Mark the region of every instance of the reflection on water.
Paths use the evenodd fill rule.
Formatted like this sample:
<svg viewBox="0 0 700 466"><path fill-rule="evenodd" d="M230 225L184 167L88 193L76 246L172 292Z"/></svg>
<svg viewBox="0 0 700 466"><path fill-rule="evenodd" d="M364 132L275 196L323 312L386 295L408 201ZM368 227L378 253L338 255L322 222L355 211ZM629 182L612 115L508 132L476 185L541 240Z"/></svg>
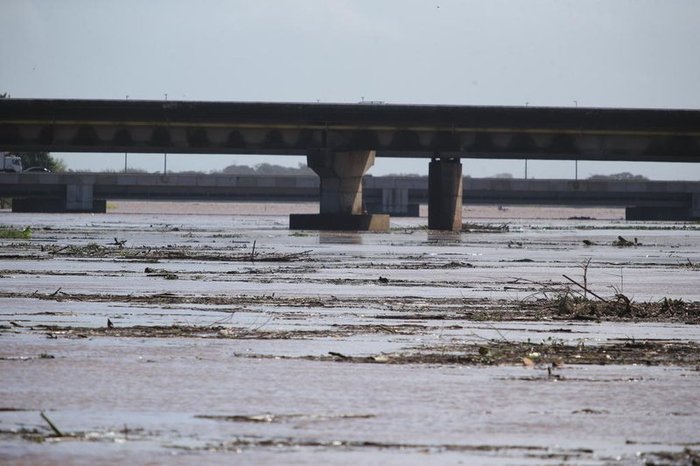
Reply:
<svg viewBox="0 0 700 466"><path fill-rule="evenodd" d="M427 241L433 243L443 243L441 244L457 243L461 242L461 234L458 232L446 231L428 230Z"/></svg>
<svg viewBox="0 0 700 466"><path fill-rule="evenodd" d="M363 238L362 234L358 233L350 232L324 232L320 231L318 235L319 240L319 244L353 244L358 245L363 244Z"/></svg>

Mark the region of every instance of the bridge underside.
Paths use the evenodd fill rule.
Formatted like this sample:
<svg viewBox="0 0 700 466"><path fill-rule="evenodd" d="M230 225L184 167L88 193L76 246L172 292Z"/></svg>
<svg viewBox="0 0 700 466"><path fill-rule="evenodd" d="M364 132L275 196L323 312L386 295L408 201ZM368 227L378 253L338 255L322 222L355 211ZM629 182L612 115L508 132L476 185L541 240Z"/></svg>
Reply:
<svg viewBox="0 0 700 466"><path fill-rule="evenodd" d="M43 100L0 99L0 149L10 151L183 153L194 154L222 153L304 155L321 179L321 207L319 215L310 223L299 223L324 228L353 224L353 220L338 223L339 216L366 216L361 204L361 178L376 156L415 157L432 158L429 226L439 229L458 229L461 200L461 158L579 160L607 160L700 162L700 112L684 110L641 110L510 107L470 107L391 105L120 101Z"/></svg>
<svg viewBox="0 0 700 466"><path fill-rule="evenodd" d="M429 158L436 154L451 158L528 159L557 160L610 160L696 162L700 159L700 136L665 134L645 134L597 133L538 130L519 131L512 129L458 129L447 131L437 128L411 128L398 130L391 128L320 128L221 126L186 124L130 124L96 122L88 123L4 123L0 121L0 147L7 151L102 152L301 155L319 152L327 153L373 151L380 157L408 157Z"/></svg>

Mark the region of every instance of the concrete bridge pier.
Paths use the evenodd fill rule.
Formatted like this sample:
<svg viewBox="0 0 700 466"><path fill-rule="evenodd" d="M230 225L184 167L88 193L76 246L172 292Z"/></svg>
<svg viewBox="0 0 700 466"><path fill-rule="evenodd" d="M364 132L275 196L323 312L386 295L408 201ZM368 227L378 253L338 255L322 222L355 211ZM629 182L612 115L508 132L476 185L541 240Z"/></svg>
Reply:
<svg viewBox="0 0 700 466"><path fill-rule="evenodd" d="M91 212L93 208L93 184L70 184L66 186L66 205L65 210L68 211L83 212L81 211Z"/></svg>
<svg viewBox="0 0 700 466"><path fill-rule="evenodd" d="M462 196L463 192L462 165L459 158L440 158L436 157L431 160L429 167L429 184L428 189L429 193L428 206L428 228L432 230L455 231L460 231L462 224Z"/></svg>
<svg viewBox="0 0 700 466"><path fill-rule="evenodd" d="M374 164L375 151L332 152L314 151L307 156L308 166L320 176L320 214L290 214L290 229L334 230L357 231L386 231L389 227L389 215L367 214L364 209L362 202L362 178L366 171Z"/></svg>
<svg viewBox="0 0 700 466"><path fill-rule="evenodd" d="M391 215L406 216L412 214L418 217L418 205L415 205L415 212L411 212L411 206L409 206L409 192L408 188L400 187L396 187L385 188L381 190L382 197L381 212L387 212Z"/></svg>
<svg viewBox="0 0 700 466"><path fill-rule="evenodd" d="M695 220L700 220L700 192L691 193L690 219Z"/></svg>

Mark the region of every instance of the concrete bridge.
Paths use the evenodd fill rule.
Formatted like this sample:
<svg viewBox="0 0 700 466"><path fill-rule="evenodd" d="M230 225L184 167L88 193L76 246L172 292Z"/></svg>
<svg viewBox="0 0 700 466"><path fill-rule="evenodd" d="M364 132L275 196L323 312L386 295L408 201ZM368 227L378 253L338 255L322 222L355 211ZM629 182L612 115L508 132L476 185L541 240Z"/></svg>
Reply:
<svg viewBox="0 0 700 466"><path fill-rule="evenodd" d="M460 158L507 158L565 160L607 160L700 162L700 111L684 110L447 106L198 102L0 99L0 149L10 151L226 153L307 155L308 164L320 177L320 213L316 215L297 215L290 218L290 228L361 229L383 229L388 227L388 216L364 214L362 204L362 178L377 156L429 158L429 228L455 230L461 226L462 170Z"/></svg>
<svg viewBox="0 0 700 466"><path fill-rule="evenodd" d="M283 202L319 202L319 178L311 176L255 176L162 174L46 174L42 173L0 174L0 197L14 197L13 211L42 211L105 212L106 200L118 199L185 200L227 200ZM472 204L516 204L626 207L626 218L633 220L681 220L700 219L700 182L636 181L484 179L463 178L462 202ZM363 181L363 203L368 212L398 216L418 216L418 205L429 203L429 181L427 177L366 176Z"/></svg>

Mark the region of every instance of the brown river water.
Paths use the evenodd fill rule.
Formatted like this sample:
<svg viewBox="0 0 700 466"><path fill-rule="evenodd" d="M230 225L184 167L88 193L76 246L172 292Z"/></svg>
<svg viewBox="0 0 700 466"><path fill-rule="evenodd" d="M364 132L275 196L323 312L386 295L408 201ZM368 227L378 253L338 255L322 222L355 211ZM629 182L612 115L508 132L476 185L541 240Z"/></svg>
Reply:
<svg viewBox="0 0 700 466"><path fill-rule="evenodd" d="M465 206L463 233L428 232L426 218L392 219L389 233L341 233L288 230L288 212L315 212L317 205L114 202L106 214L0 214L0 230L31 228L30 237L0 240L0 464L537 464L698 464L700 460L700 223L626 222L620 209L602 209Z"/></svg>

